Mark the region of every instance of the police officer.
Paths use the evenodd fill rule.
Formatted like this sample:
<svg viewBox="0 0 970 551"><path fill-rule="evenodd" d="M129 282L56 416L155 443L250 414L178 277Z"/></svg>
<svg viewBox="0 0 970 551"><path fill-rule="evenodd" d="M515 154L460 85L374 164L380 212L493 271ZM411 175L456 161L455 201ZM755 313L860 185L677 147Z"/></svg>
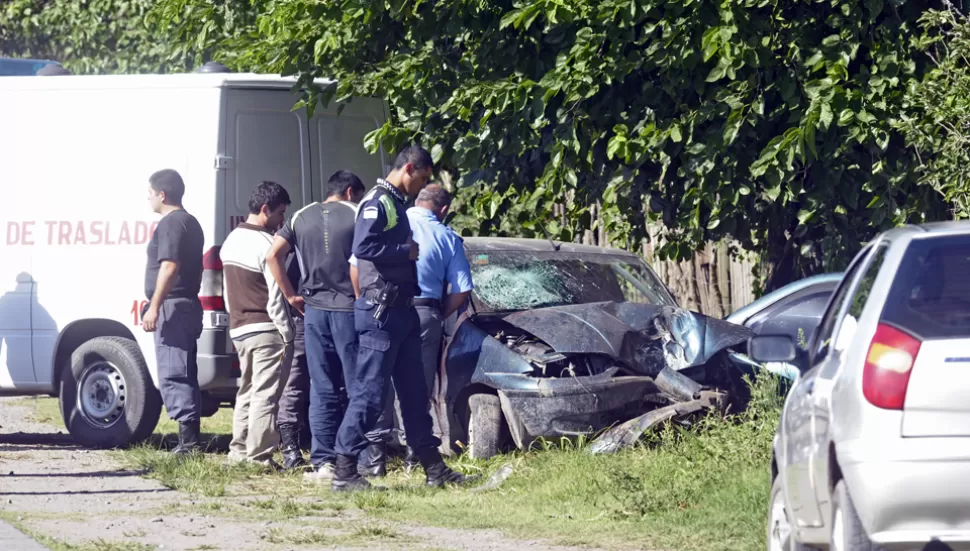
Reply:
<svg viewBox="0 0 970 551"><path fill-rule="evenodd" d="M441 442L433 434L432 420L428 411L427 388L423 372L419 320L412 301L419 293L415 261L418 257L418 246L412 239L405 206L408 196L415 197L426 184L433 170L433 163L429 153L421 147L411 146L399 154L390 174L376 185L364 198L359 207L354 234L353 254L357 262L358 280L361 296L355 301L355 325L358 336L357 378L348 382L349 405L337 435L337 459L331 487L333 491L366 489L371 485L357 471L357 456L367 445L366 432L374 426L383 409L392 378L400 401L404 425L410 443L424 468L429 486L439 487L447 483L464 483L469 479L446 466L437 448Z"/></svg>
<svg viewBox="0 0 970 551"><path fill-rule="evenodd" d="M148 245L145 281L146 296L150 301L143 315L143 330L154 333L158 374L162 399L169 416L179 423L179 445L172 451L176 454L185 455L200 448L201 393L198 382L197 341L202 332L203 311L198 297L202 281L204 234L196 218L185 211L181 204L186 186L176 170L166 169L150 175L148 200L153 212L163 215Z"/></svg>
<svg viewBox="0 0 970 551"><path fill-rule="evenodd" d="M419 317L422 360L429 404L439 363L443 332L443 321L456 312L465 303L473 288L470 266L464 252L463 241L459 235L443 223L451 207L451 195L440 185L432 184L425 187L418 195L414 206L406 210L413 238L418 243L420 254L416 264L420 293L413 302ZM371 463L370 468L362 473L366 476L382 476L384 455L382 446L388 438L394 423L394 401L392 396L386 403L385 410L375 429L367 435L370 444L364 454ZM409 470L416 466L418 459L409 445L404 467Z"/></svg>

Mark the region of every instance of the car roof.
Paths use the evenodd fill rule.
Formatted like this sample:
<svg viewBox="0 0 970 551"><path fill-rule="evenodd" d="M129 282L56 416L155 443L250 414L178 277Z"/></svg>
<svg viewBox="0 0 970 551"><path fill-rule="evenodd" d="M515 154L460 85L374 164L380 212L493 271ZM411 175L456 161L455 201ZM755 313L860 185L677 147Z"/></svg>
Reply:
<svg viewBox="0 0 970 551"><path fill-rule="evenodd" d="M842 271L811 276L793 282L761 297L727 316L725 320L734 323L742 324L752 316L785 298L810 287L830 284L836 286L843 276Z"/></svg>
<svg viewBox="0 0 970 551"><path fill-rule="evenodd" d="M607 255L618 255L639 258L636 254L620 249L580 244L542 239L494 237L464 237L463 240L466 251L471 252L547 252L552 253L557 252L555 246L559 247L558 252Z"/></svg>
<svg viewBox="0 0 970 551"><path fill-rule="evenodd" d="M274 74L234 73L176 73L174 74L127 74L95 75L71 75L54 78L31 76L13 76L0 79L0 89L9 90L46 90L51 89L82 90L111 88L116 89L165 88L226 88L291 89L299 81L294 77L284 77ZM334 81L326 79L314 79L315 84L326 85Z"/></svg>
<svg viewBox="0 0 970 551"><path fill-rule="evenodd" d="M891 239L897 237L915 237L928 234L939 235L943 235L966 234L970 233L970 221L944 221L942 222L932 222L917 225L913 224L901 226L887 231L882 234L885 237Z"/></svg>

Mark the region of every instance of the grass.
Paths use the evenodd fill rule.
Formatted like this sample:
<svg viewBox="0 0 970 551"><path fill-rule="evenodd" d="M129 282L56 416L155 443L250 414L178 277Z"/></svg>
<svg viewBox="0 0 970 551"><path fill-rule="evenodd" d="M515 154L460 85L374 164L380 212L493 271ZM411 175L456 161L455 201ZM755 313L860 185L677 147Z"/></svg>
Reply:
<svg viewBox="0 0 970 551"><path fill-rule="evenodd" d="M316 545L332 547L366 547L380 544L380 548L385 548L389 544L402 544L413 543L417 540L389 527L369 524L357 527L349 532L340 532L332 530L310 529L283 529L275 528L270 531L266 539L269 543L307 546Z"/></svg>
<svg viewBox="0 0 970 551"><path fill-rule="evenodd" d="M301 474L269 475L247 466L224 467L224 455L209 454L180 464L156 447L144 446L121 452L121 456L130 466L149 469L151 476L172 488L199 495L226 498L220 514L275 519L339 516L347 509L361 510L366 518L404 525L417 523L452 528L495 528L510 537L541 539L564 545L675 550L746 551L765 547L764 520L768 503L770 447L782 400L777 380L766 374L752 384L753 400L748 410L727 420L713 415L700 419L692 426L669 425L637 447L611 455L588 455L583 444L543 442L540 450L516 453L478 462L462 456L449 461L452 467L467 473L491 474L506 463L511 465L514 473L495 491L473 493L459 489L431 490L423 487L423 472L408 476L396 467L383 482L390 491L332 495L326 486L304 484ZM372 532L336 533L332 530L271 530L269 540L294 545L334 544L335 536L343 543L378 540L381 546L408 542L408 537L382 525L367 525ZM227 430L227 415L220 411L219 417L203 421L206 433ZM215 507L210 501L197 507Z"/></svg>

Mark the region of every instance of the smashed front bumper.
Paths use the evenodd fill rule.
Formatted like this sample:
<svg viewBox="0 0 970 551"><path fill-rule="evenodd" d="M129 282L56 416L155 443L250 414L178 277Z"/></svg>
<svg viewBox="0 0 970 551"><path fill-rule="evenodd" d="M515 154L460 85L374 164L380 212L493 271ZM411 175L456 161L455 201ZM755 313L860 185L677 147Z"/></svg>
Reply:
<svg viewBox="0 0 970 551"><path fill-rule="evenodd" d="M521 449L527 447L537 438L556 438L564 436L575 436L598 431L642 414L645 408L652 407L650 398L659 398L660 393L653 378L644 376L613 376L610 372L593 376L565 378L547 378L541 379L525 376L507 375L503 378L522 378L519 384L502 385L498 390L501 406L516 446Z"/></svg>

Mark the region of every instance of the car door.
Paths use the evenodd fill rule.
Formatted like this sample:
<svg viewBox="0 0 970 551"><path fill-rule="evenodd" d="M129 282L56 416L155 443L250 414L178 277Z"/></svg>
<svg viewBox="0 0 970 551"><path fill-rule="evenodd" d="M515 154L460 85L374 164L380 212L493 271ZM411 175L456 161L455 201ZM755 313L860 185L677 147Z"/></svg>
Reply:
<svg viewBox="0 0 970 551"><path fill-rule="evenodd" d="M829 450L831 419L832 390L843 368L847 351L855 337L859 321L889 247L887 240L873 245L871 254L864 259L855 282L850 284L844 301L839 310L824 360L819 364L820 368L811 393L812 415L812 454L809 467L810 482L824 522L830 517L831 496L829 490Z"/></svg>
<svg viewBox="0 0 970 551"><path fill-rule="evenodd" d="M808 367L792 390L786 404L784 424L786 462L784 475L794 522L801 527L822 527L823 520L813 485L811 470L813 459L816 455L818 442L814 416L815 389L820 373L832 369L832 363L837 361L829 352L829 343L850 296L850 292L865 260L872 248L867 246L853 261L832 297L810 344Z"/></svg>

